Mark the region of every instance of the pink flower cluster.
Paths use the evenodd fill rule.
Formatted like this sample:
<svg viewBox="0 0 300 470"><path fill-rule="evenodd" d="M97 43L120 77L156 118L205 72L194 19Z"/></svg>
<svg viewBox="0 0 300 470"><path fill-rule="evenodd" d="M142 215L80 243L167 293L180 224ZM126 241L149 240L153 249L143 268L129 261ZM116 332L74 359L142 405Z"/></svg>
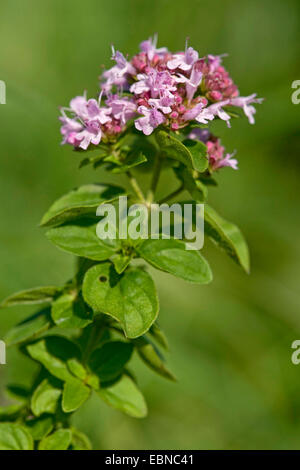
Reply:
<svg viewBox="0 0 300 470"><path fill-rule="evenodd" d="M185 51L172 54L165 48L157 48L156 38L141 42L139 53L128 61L121 52L113 50L114 66L102 74L100 83L101 91L99 100L87 99L85 95L72 99L69 108L63 108L61 117L63 142L86 150L90 144L98 145L100 141L107 142L114 141L120 133L124 131L129 120L135 119L134 124L137 130L149 135L160 125L175 131L185 128L192 120L204 125L216 118L226 121L229 128L231 116L224 107L231 106L242 108L250 123L254 123L255 107L251 104L263 101L254 94L247 97L240 97L237 87L222 64L222 56L210 55L200 58L198 52L191 47L186 47ZM215 150L216 155L214 167L220 167L220 155L224 149L216 141L212 147L208 140L208 150L209 158ZM101 106L101 101L105 96L105 102Z"/></svg>
<svg viewBox="0 0 300 470"><path fill-rule="evenodd" d="M61 108L62 116L59 118L62 123L61 132L63 136L63 144L67 143L86 150L90 144L98 145L102 139L107 140L119 134L124 129L126 122L136 116L136 107L134 103L126 97L121 97L118 95L110 95L106 100L106 106L100 106L102 94L101 92L98 101L94 99L87 100L86 96L78 96L71 100L69 108ZM67 112L71 113L72 117L68 117Z"/></svg>

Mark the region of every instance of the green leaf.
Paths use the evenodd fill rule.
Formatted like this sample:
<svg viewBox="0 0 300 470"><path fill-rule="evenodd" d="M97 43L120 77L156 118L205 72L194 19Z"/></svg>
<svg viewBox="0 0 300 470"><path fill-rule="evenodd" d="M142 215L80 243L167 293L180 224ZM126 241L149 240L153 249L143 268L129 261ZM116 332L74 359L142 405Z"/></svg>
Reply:
<svg viewBox="0 0 300 470"><path fill-rule="evenodd" d="M87 376L87 372L83 365L76 359L74 358L67 361L67 365L72 374L76 377L82 380L85 380Z"/></svg>
<svg viewBox="0 0 300 470"><path fill-rule="evenodd" d="M130 153L129 153L125 160L124 161L120 166L115 167L112 169L112 173L123 173L147 161L147 159L143 153L138 151L134 151Z"/></svg>
<svg viewBox="0 0 300 470"><path fill-rule="evenodd" d="M71 293L68 293L61 296L53 302L52 306L51 315L53 320L57 326L64 328L84 328L92 322L93 312L87 309L83 300L80 296L75 296Z"/></svg>
<svg viewBox="0 0 300 470"><path fill-rule="evenodd" d="M30 433L34 441L35 440L41 440L51 432L54 426L53 418L50 416L45 415L39 418L37 418L31 419L26 421L26 427L27 429Z"/></svg>
<svg viewBox="0 0 300 470"><path fill-rule="evenodd" d="M110 263L103 263L93 267L86 273L83 284L83 296L86 302L93 308L95 312L102 312L111 316L120 322L127 337L132 338L137 337L145 333L150 327L157 317L159 307L157 295L154 283L148 273L138 268L128 270L121 275L118 275Z"/></svg>
<svg viewBox="0 0 300 470"><path fill-rule="evenodd" d="M36 417L38 417L45 413L55 414L62 391L58 388L51 384L48 379L44 379L35 390L32 397L31 402L31 407L32 411Z"/></svg>
<svg viewBox="0 0 300 470"><path fill-rule="evenodd" d="M111 341L105 343L99 348L93 351L89 363L91 370L99 377L100 381L110 381L114 379L120 375L124 367L131 357L133 349L133 344L120 341Z"/></svg>
<svg viewBox="0 0 300 470"><path fill-rule="evenodd" d="M158 344L166 350L170 349L169 348L168 342L166 337L164 333L159 327L156 322L151 327L149 331L149 334L155 339Z"/></svg>
<svg viewBox="0 0 300 470"><path fill-rule="evenodd" d="M186 166L194 169L200 172L203 172L207 168L206 147L205 145L200 143L199 141L199 145L191 144L189 140L186 140L187 146L183 143L173 136L164 131L158 130L155 135L158 143L164 155L169 158L173 159L182 163Z"/></svg>
<svg viewBox="0 0 300 470"><path fill-rule="evenodd" d="M72 434L70 430L68 429L61 429L46 437L39 443L38 450L67 450L71 442Z"/></svg>
<svg viewBox="0 0 300 470"><path fill-rule="evenodd" d="M37 314L14 327L9 331L5 337L5 341L7 346L15 345L36 337L45 331L49 328L51 324L50 317L50 311L48 308L43 310Z"/></svg>
<svg viewBox="0 0 300 470"><path fill-rule="evenodd" d="M194 178L191 170L181 165L177 168L174 168L174 171L179 180L184 184L185 189L189 192L191 196L195 201L202 202L206 200L208 192L206 187L204 183L200 180Z"/></svg>
<svg viewBox="0 0 300 470"><path fill-rule="evenodd" d="M113 262L115 269L116 270L118 274L120 274L125 271L126 267L127 268L131 261L133 257L133 254L129 255L124 255L120 253L121 254L116 254L111 257L111 261Z"/></svg>
<svg viewBox="0 0 300 470"><path fill-rule="evenodd" d="M54 376L61 380L66 381L73 379L73 377L68 368L66 363L69 359L80 356L80 351L74 343L65 338L58 336L48 337L28 346L27 349L31 357L39 362Z"/></svg>
<svg viewBox="0 0 300 470"><path fill-rule="evenodd" d="M51 242L62 250L76 255L94 260L100 261L108 259L116 250L116 244L112 241L108 239L104 240L100 240L97 235L96 230L97 225L94 220L78 220L75 225L69 224L50 229L46 234L46 235Z"/></svg>
<svg viewBox="0 0 300 470"><path fill-rule="evenodd" d="M142 394L135 384L132 379L125 375L123 375L121 379L117 382L110 386L100 388L97 393L108 405L125 413L132 417L139 418L144 418L147 414L147 407L146 403Z"/></svg>
<svg viewBox="0 0 300 470"><path fill-rule="evenodd" d="M0 450L33 450L33 440L30 433L25 427L20 425L8 423L0 423Z"/></svg>
<svg viewBox="0 0 300 470"><path fill-rule="evenodd" d="M162 355L153 343L149 339L142 337L135 340L134 339L134 343L137 348L139 356L140 356L144 363L154 371L160 375L172 381L176 381L175 377L167 368L164 363L164 359Z"/></svg>
<svg viewBox="0 0 300 470"><path fill-rule="evenodd" d="M19 305L32 304L36 304L50 302L54 299L53 298L61 291L56 287L48 286L46 287L39 287L21 291L6 298L0 305L1 308L14 306Z"/></svg>
<svg viewBox="0 0 300 470"><path fill-rule="evenodd" d="M92 446L90 441L86 435L75 428L73 427L71 428L72 436L71 444L73 450L92 450Z"/></svg>
<svg viewBox="0 0 300 470"><path fill-rule="evenodd" d="M22 385L14 384L10 384L6 386L6 390L7 394L9 397L17 400L23 402L27 402L31 394L31 393L30 389Z"/></svg>
<svg viewBox="0 0 300 470"><path fill-rule="evenodd" d="M205 204L204 218L205 224L205 233L221 248L238 264L249 274L250 268L249 252L248 249L247 244L239 228L235 225L227 221L217 214L216 210Z"/></svg>
<svg viewBox="0 0 300 470"><path fill-rule="evenodd" d="M17 404L11 405L4 407L0 406L0 420L3 421L13 421L17 418L19 413L25 405L23 404L25 403L20 403L22 404Z"/></svg>
<svg viewBox="0 0 300 470"><path fill-rule="evenodd" d="M138 252L141 257L156 268L164 271L191 282L202 284L209 283L212 279L212 272L207 262L198 251L186 249L186 245L182 241L174 239L149 239L144 241L138 249Z"/></svg>
<svg viewBox="0 0 300 470"><path fill-rule="evenodd" d="M191 153L193 162L194 162L193 167L198 171L201 173L205 171L208 167L207 148L205 144L203 142L195 140L190 139L186 139L182 142L189 151ZM196 165L195 167L195 163L196 161Z"/></svg>
<svg viewBox="0 0 300 470"><path fill-rule="evenodd" d="M62 408L65 413L69 413L74 411L80 407L90 396L90 389L82 383L82 381L76 378L72 378L72 380L68 380L64 385L62 404Z"/></svg>
<svg viewBox="0 0 300 470"><path fill-rule="evenodd" d="M75 189L63 196L54 203L43 217L40 226L46 226L59 225L86 215L95 215L97 207L102 204L112 202L125 192L121 187L103 184L88 184Z"/></svg>

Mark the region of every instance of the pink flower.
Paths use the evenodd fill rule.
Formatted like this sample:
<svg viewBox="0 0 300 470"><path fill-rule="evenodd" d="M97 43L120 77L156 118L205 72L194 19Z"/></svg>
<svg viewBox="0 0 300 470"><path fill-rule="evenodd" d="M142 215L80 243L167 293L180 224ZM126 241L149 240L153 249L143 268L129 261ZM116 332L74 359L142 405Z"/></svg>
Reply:
<svg viewBox="0 0 300 470"><path fill-rule="evenodd" d="M148 102L151 106L157 109L162 111L165 115L172 112L172 110L171 106L173 106L175 102L175 97L171 92L166 89L163 89L160 95L160 98L156 99L149 99Z"/></svg>
<svg viewBox="0 0 300 470"><path fill-rule="evenodd" d="M193 99L194 95L198 88L202 80L203 75L200 68L200 65L197 61L193 66L190 77L186 84L186 91L187 97L189 102Z"/></svg>
<svg viewBox="0 0 300 470"><path fill-rule="evenodd" d="M88 117L87 105L86 92L85 92L83 96L77 96L70 101L70 111L71 111L77 116L81 119L87 119Z"/></svg>
<svg viewBox="0 0 300 470"><path fill-rule="evenodd" d="M212 72L213 72L221 65L222 61L222 57L226 57L228 54L224 53L226 54L216 55L218 56L208 54L207 57L211 73Z"/></svg>
<svg viewBox="0 0 300 470"><path fill-rule="evenodd" d="M213 105L208 106L207 110L215 116L218 116L221 120L225 120L227 124L228 127L231 127L229 122L230 118L229 114L228 114L221 108L224 106L229 104L229 100L225 100L220 102L212 104Z"/></svg>
<svg viewBox="0 0 300 470"><path fill-rule="evenodd" d="M138 74L137 77L138 81L131 86L130 88L130 92L135 94L138 95L149 91L150 89L149 78L147 74Z"/></svg>
<svg viewBox="0 0 300 470"><path fill-rule="evenodd" d="M198 103L198 104L194 106L195 107L190 109L183 115L183 119L187 121L196 119L195 120L201 123L206 124L210 121L214 119L215 115L209 108L211 107L205 108L203 104L204 103Z"/></svg>
<svg viewBox="0 0 300 470"><path fill-rule="evenodd" d="M225 157L216 164L213 169L219 169L225 167L230 167L235 170L238 170L238 163L237 159L232 158L235 154L237 152L233 152L232 154L227 153Z"/></svg>
<svg viewBox="0 0 300 470"><path fill-rule="evenodd" d="M145 116L140 118L135 121L135 125L136 129L141 131L146 135L150 135L156 127L157 127L164 122L165 118L162 113L157 110L153 108L148 108L144 106L140 106L138 109L139 113L144 115Z"/></svg>
<svg viewBox="0 0 300 470"><path fill-rule="evenodd" d="M204 129L196 128L189 133L188 138L201 141L206 144L207 150L207 157L209 161L210 170L214 171L227 166L237 170L238 161L236 159L232 158L235 154L235 152L231 154L228 153L224 156L225 149L221 144L219 139L210 134L210 132L208 129Z"/></svg>
<svg viewBox="0 0 300 470"><path fill-rule="evenodd" d="M159 97L162 92L166 91L176 91L175 81L172 76L168 71L158 71L152 67L147 74L139 74L137 78L140 80L131 86L130 91L135 94L139 95L146 92L150 92L151 98L155 98Z"/></svg>
<svg viewBox="0 0 300 470"><path fill-rule="evenodd" d="M230 100L230 104L234 106L241 107L242 107L244 112L248 119L250 124L254 124L255 122L254 115L256 111L255 107L250 105L250 103L262 103L263 99L264 98L256 98L256 94L252 94L247 97L240 97L234 98Z"/></svg>
<svg viewBox="0 0 300 470"><path fill-rule="evenodd" d="M226 70L221 64L221 59L225 54L218 56L209 55L199 60L200 66L203 73L203 84L208 98L213 101L220 101L225 99L232 98L238 96L238 90L236 86Z"/></svg>
<svg viewBox="0 0 300 470"><path fill-rule="evenodd" d="M112 120L110 116L111 112L111 108L100 107L98 103L95 99L89 99L87 103L87 107L88 117L89 119L93 119L99 121L100 124L104 124Z"/></svg>
<svg viewBox="0 0 300 470"><path fill-rule="evenodd" d="M136 104L131 100L127 97L120 98L118 95L111 95L106 101L106 103L109 107L114 118L120 121L122 125L125 125L127 121L135 117L136 115Z"/></svg>
<svg viewBox="0 0 300 470"><path fill-rule="evenodd" d="M85 150L86 150L91 143L95 145L99 144L101 140L102 133L100 125L101 124L97 121L90 121L86 123L86 127L80 132L76 135L76 140L80 141L79 147Z"/></svg>
<svg viewBox="0 0 300 470"><path fill-rule="evenodd" d="M207 153L211 170L216 170L226 166L228 166L236 170L238 169L237 166L238 163L237 160L232 158L234 154L226 154L224 158L224 147L220 145L220 140L212 136L210 138L206 143L207 149Z"/></svg>
<svg viewBox="0 0 300 470"><path fill-rule="evenodd" d="M116 61L116 65L110 69L104 72L102 76L106 79L106 82L101 85L103 92L108 93L111 89L114 84L118 87L125 87L128 85L127 76L130 75L135 75L136 71L132 64L126 60L124 56L121 52L115 51L113 47L112 50L113 54L111 59Z"/></svg>
<svg viewBox="0 0 300 470"><path fill-rule="evenodd" d="M87 100L85 94L82 96L78 96L72 99L70 103L70 108L66 109L75 114L78 119L83 122L87 120L93 119L97 119L101 124L104 124L112 119L109 116L111 110L107 108L102 107L98 106L101 99L101 94L98 101L98 102L94 99Z"/></svg>
<svg viewBox="0 0 300 470"><path fill-rule="evenodd" d="M174 54L172 59L167 62L167 65L170 70L174 70L178 68L184 71L189 71L192 67L194 63L198 60L199 56L198 52L193 49L192 47L188 47L184 53L182 53Z"/></svg>
<svg viewBox="0 0 300 470"><path fill-rule="evenodd" d="M77 121L78 120L68 118L64 113L62 110L63 115L58 119L62 122L61 133L63 136L62 144L70 144L75 146L78 144L79 146L79 141L76 139L77 135L83 128L82 124Z"/></svg>
<svg viewBox="0 0 300 470"><path fill-rule="evenodd" d="M155 55L159 55L164 54L168 52L168 49L164 47L162 48L157 49L157 35L154 35L154 39L150 38L148 40L144 41L140 44L140 48L142 52L144 52L147 56L149 61L152 61Z"/></svg>

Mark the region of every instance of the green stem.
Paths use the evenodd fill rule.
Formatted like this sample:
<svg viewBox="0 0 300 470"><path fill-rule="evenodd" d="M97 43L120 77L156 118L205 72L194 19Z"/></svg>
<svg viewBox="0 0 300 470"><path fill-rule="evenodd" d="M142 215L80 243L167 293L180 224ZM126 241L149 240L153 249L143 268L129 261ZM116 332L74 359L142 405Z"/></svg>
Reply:
<svg viewBox="0 0 300 470"><path fill-rule="evenodd" d="M175 197L181 193L184 189L184 184L182 183L179 188L174 191L168 195L166 196L157 203L161 204L164 203Z"/></svg>
<svg viewBox="0 0 300 470"><path fill-rule="evenodd" d="M147 201L151 204L154 200L155 192L157 187L160 175L161 169L161 156L159 152L158 151L155 157L153 172L152 179L149 191L148 190Z"/></svg>
<svg viewBox="0 0 300 470"><path fill-rule="evenodd" d="M134 192L138 198L141 202L146 203L146 201L143 193L136 179L129 170L128 172L127 170L126 174L129 179L129 181Z"/></svg>

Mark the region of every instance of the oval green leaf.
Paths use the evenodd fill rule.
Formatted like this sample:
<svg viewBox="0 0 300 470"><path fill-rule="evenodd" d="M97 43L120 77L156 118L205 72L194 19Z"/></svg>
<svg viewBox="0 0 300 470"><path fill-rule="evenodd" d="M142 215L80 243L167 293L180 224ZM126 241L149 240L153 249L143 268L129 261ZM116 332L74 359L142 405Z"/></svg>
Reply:
<svg viewBox="0 0 300 470"><path fill-rule="evenodd" d="M238 264L248 273L250 272L250 262L248 246L242 233L238 227L222 218L214 209L206 204L204 212L204 223L205 233L221 248Z"/></svg>
<svg viewBox="0 0 300 470"><path fill-rule="evenodd" d="M64 251L83 257L98 261L102 261L108 259L116 250L116 244L109 240L100 240L96 233L97 224L88 220L81 220L76 222L76 225L68 224L50 229L46 234L47 238L55 245Z"/></svg>
<svg viewBox="0 0 300 470"><path fill-rule="evenodd" d="M34 441L35 440L41 440L51 432L54 426L54 421L52 416L46 415L39 418L30 419L26 421L26 427L30 433Z"/></svg>
<svg viewBox="0 0 300 470"><path fill-rule="evenodd" d="M27 350L32 358L39 362L55 377L59 378L60 380L67 381L73 379L73 376L70 372L66 364L68 360L75 357L76 358L80 357L80 350L73 342L65 338L57 336L49 337L27 346Z"/></svg>
<svg viewBox="0 0 300 470"><path fill-rule="evenodd" d="M158 374L172 381L176 381L175 376L169 371L164 362L164 358L158 349L148 338L143 337L135 340L135 345L137 348L139 356L148 367Z"/></svg>
<svg viewBox="0 0 300 470"><path fill-rule="evenodd" d="M81 297L74 298L74 295L70 293L71 294L65 294L61 296L53 302L51 310L51 315L53 320L57 326L64 328L84 328L92 322L93 315L91 310L87 308Z"/></svg>
<svg viewBox="0 0 300 470"><path fill-rule="evenodd" d="M61 429L46 437L39 443L38 450L67 450L71 442L72 434L70 430L66 429Z"/></svg>
<svg viewBox="0 0 300 470"><path fill-rule="evenodd" d="M0 450L33 450L33 440L31 435L29 431L23 426L15 424L7 423L0 423Z"/></svg>
<svg viewBox="0 0 300 470"><path fill-rule="evenodd" d="M208 161L206 155L207 150L205 145L203 143L199 142L195 144L192 144L189 139L185 141L186 145L175 137L162 130L160 130L155 133L156 139L159 145L161 150L166 157L176 160L182 163L186 166L194 169L200 172L204 172L208 165Z"/></svg>
<svg viewBox="0 0 300 470"><path fill-rule="evenodd" d="M54 414L56 412L59 399L61 395L62 391L54 386L45 378L38 386L35 390L32 397L31 402L31 407L32 411L36 417L38 417L43 414L46 413Z"/></svg>
<svg viewBox="0 0 300 470"><path fill-rule="evenodd" d="M5 337L5 341L7 346L15 345L27 341L36 337L45 331L50 327L51 323L50 314L50 310L47 308L30 318L25 321L14 327L9 331Z"/></svg>
<svg viewBox="0 0 300 470"><path fill-rule="evenodd" d="M190 282L205 284L212 280L212 273L208 263L202 255L198 251L186 249L186 245L182 241L174 239L148 239L143 242L138 249L138 252L141 257L156 268L174 275Z"/></svg>
<svg viewBox="0 0 300 470"><path fill-rule="evenodd" d="M136 418L144 418L147 414L147 406L144 398L142 394L135 384L132 379L125 375L124 374L119 381L108 387L104 387L99 389L97 393L108 405L129 415Z"/></svg>
<svg viewBox="0 0 300 470"><path fill-rule="evenodd" d="M72 380L68 380L64 385L62 404L62 408L65 413L73 412L79 408L90 396L90 389L82 383L82 381L74 377Z"/></svg>
<svg viewBox="0 0 300 470"><path fill-rule="evenodd" d="M131 357L133 349L133 345L131 343L127 343L123 341L110 341L105 343L99 348L93 351L89 363L90 369L99 377L100 381L110 381L114 379L120 375L124 367Z"/></svg>
<svg viewBox="0 0 300 470"><path fill-rule="evenodd" d="M53 204L43 217L40 226L48 226L59 225L82 216L91 215L95 215L96 209L99 205L111 202L117 199L121 195L126 192L120 187L112 185L96 184L88 184L90 185L85 185L71 191L53 203Z"/></svg>
<svg viewBox="0 0 300 470"><path fill-rule="evenodd" d="M129 270L119 276L111 263L103 263L90 268L85 275L83 283L83 296L86 302L92 307L95 312L102 312L111 316L120 322L127 337L132 338L138 337L147 332L150 327L157 317L159 306L155 286L151 277L144 271L138 268Z"/></svg>
<svg viewBox="0 0 300 470"><path fill-rule="evenodd" d="M72 433L72 441L71 439L72 450L92 450L92 446L90 441L88 437L83 433L76 429L77 428L72 427L71 429Z"/></svg>
<svg viewBox="0 0 300 470"><path fill-rule="evenodd" d="M60 291L57 287L49 286L44 287L39 287L21 291L6 298L0 305L1 308L14 306L18 305L33 304L38 304L42 303L51 302L53 299Z"/></svg>

